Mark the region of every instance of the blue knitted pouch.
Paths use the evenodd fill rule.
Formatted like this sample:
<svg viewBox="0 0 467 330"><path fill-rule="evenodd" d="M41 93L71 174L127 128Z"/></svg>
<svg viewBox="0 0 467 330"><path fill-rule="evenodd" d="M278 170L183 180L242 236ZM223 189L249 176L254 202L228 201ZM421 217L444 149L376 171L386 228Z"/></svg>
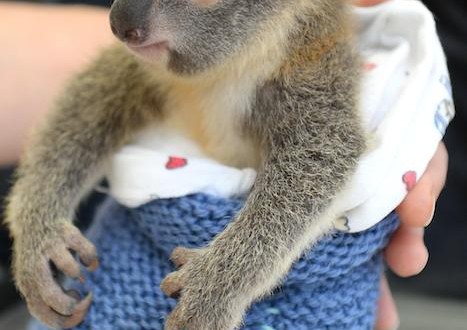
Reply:
<svg viewBox="0 0 467 330"><path fill-rule="evenodd" d="M166 297L159 288L160 281L174 268L169 259L171 251L177 246L198 247L205 245L218 233L222 231L243 204L240 199L224 199L197 193L183 198L156 200L136 209L128 209L109 199L102 207L88 233L88 237L96 244L100 259L100 268L94 273L86 274L87 280L81 291L93 290L94 300L85 321L75 329L87 329L110 330L145 329L162 330L165 318L175 305L177 300ZM363 232L354 234L338 233L323 238L294 265L282 285L269 297L254 304L248 312L242 330L309 330L313 329L348 330L371 330L374 324L380 278L383 268L381 252L398 223L396 215L391 214L375 226ZM36 323L29 329L45 329Z"/></svg>

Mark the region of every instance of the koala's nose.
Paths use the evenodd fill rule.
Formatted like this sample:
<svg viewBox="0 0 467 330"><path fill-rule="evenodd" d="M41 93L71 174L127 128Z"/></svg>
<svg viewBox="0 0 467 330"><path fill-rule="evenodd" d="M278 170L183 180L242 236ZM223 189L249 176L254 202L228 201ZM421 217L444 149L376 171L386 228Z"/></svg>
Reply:
<svg viewBox="0 0 467 330"><path fill-rule="evenodd" d="M153 0L139 0L135 1L127 0L117 0L112 5L110 13L110 24L112 31L116 37L122 41L134 46L140 45L142 43L149 37L151 24L150 23L151 19L150 15L153 11L151 9L154 4Z"/></svg>

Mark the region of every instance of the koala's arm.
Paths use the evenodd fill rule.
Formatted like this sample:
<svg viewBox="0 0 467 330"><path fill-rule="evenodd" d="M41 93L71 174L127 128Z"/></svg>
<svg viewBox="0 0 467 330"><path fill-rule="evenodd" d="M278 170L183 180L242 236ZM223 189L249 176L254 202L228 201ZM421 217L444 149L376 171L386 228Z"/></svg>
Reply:
<svg viewBox="0 0 467 330"><path fill-rule="evenodd" d="M327 55L305 75L293 71L290 75L271 81L259 91L257 104L250 127L261 136L265 150L265 161L246 204L234 221L206 248L195 252L177 248L172 257L177 264L185 264L180 270L169 275L162 284L162 289L169 294L181 294L179 304L166 322L167 330L182 329L226 330L238 327L245 311L253 301L267 294L278 285L296 259L320 236L331 229L333 219L332 202L354 170L358 160L365 148L365 137L356 108L356 99L358 80L358 62L355 56L344 50L335 50Z"/></svg>
<svg viewBox="0 0 467 330"><path fill-rule="evenodd" d="M68 250L75 251L83 263L92 268L97 266L96 252L92 244L85 239L71 221L74 209L83 196L101 176L103 166L110 156L137 129L157 115L158 102L156 90L149 83L144 87L136 82L145 80L144 74L138 63L123 49L115 47L103 53L99 59L73 81L31 144L17 172L17 180L8 199L6 220L14 240L13 255L13 272L16 284L25 298L31 313L49 326L60 328L72 326L81 320L90 302L90 295L80 302L65 293L55 282L49 264L49 260L66 275L76 278L80 277L80 267Z"/></svg>

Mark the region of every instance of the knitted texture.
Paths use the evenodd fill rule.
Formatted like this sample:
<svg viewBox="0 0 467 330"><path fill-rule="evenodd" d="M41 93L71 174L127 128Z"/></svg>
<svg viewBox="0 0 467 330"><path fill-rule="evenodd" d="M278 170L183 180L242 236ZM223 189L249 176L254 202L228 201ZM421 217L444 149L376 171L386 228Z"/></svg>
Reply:
<svg viewBox="0 0 467 330"><path fill-rule="evenodd" d="M136 209L127 209L110 200L104 204L88 233L88 237L96 244L100 258L100 267L96 272L87 274L86 288L80 287L81 292L93 290L94 300L85 321L76 328L81 330L94 329L104 330L135 329L163 329L164 319L176 304L176 300L166 297L159 288L160 281L174 268L169 259L171 251L177 246L200 247L212 240L215 235L222 231L244 202L237 199L224 199L200 194L174 199L157 200ZM254 304L247 313L242 330L309 330L313 329L350 330L369 330L373 328L378 295L380 277L383 270L381 252L398 223L397 217L393 213L368 231L353 234L337 233L323 238L307 253L295 263L281 286L269 297ZM36 323L29 329L45 329Z"/></svg>

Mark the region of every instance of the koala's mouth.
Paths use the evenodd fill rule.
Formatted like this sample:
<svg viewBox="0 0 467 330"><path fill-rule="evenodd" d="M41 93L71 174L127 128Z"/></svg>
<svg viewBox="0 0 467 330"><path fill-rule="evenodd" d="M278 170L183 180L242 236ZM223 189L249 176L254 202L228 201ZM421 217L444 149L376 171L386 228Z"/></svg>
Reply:
<svg viewBox="0 0 467 330"><path fill-rule="evenodd" d="M130 49L137 54L145 58L152 59L156 59L169 52L169 42L167 41L158 41L160 42L147 43L149 44L135 45L127 44L128 48Z"/></svg>

